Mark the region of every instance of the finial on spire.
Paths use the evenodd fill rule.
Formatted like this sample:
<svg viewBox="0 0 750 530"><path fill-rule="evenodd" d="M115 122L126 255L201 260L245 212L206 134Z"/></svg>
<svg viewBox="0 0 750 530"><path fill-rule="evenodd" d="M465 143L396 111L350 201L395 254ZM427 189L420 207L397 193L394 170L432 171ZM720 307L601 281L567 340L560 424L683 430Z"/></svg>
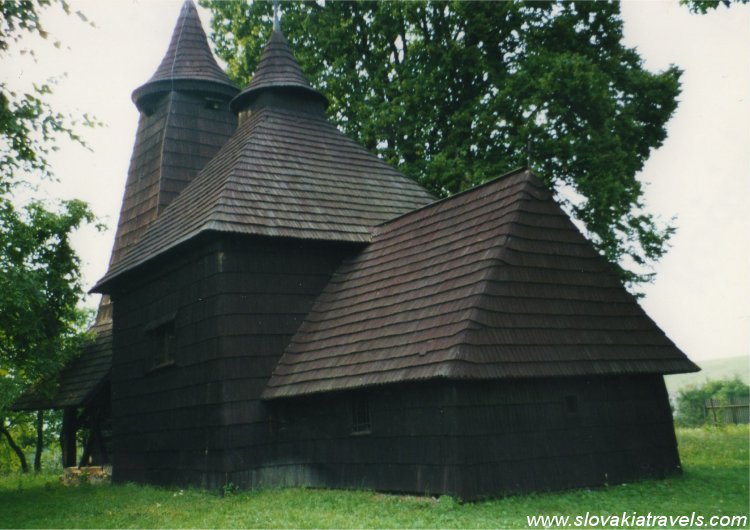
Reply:
<svg viewBox="0 0 750 530"><path fill-rule="evenodd" d="M280 32L279 7L279 0L273 0L273 31L277 31Z"/></svg>

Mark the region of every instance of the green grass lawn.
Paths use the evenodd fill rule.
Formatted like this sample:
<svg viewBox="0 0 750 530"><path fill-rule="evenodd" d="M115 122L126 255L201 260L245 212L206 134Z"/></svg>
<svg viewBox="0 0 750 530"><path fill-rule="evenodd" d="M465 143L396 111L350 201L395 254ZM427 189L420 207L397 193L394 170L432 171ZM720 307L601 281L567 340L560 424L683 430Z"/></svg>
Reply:
<svg viewBox="0 0 750 530"><path fill-rule="evenodd" d="M511 497L497 500L461 504L447 497L437 499L380 494L375 492L315 490L299 488L242 492L222 497L213 492L130 485L82 486L63 487L53 475L28 476L14 475L0 477L0 526L14 528L204 528L208 527L229 528L265 527L282 528L383 528L411 527L420 528L452 527L456 528L527 527L526 515L548 515L611 514L634 511L640 514L688 515L694 512L703 515L748 515L750 502L748 449L750 432L747 426L705 430L701 429L677 430L684 474L670 479L592 489Z"/></svg>

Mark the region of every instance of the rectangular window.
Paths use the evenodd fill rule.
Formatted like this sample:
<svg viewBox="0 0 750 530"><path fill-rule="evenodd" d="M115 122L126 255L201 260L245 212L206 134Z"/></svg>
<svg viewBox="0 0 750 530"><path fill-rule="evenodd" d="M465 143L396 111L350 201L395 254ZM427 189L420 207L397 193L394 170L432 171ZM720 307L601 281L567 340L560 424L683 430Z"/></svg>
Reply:
<svg viewBox="0 0 750 530"><path fill-rule="evenodd" d="M176 344L175 319L175 315L173 314L147 325L146 330L150 345L148 349L149 357L146 368L151 370L173 365L175 364Z"/></svg>
<svg viewBox="0 0 750 530"><path fill-rule="evenodd" d="M371 430L369 400L363 396L357 396L352 401L352 434L369 434Z"/></svg>

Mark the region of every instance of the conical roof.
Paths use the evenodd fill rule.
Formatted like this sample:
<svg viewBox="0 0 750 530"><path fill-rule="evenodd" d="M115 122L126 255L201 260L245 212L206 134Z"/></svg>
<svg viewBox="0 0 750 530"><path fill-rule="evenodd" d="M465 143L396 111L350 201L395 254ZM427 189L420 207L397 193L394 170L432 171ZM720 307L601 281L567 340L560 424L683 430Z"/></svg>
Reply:
<svg viewBox="0 0 750 530"><path fill-rule="evenodd" d="M238 90L217 63L211 51L196 8L192 0L185 0L179 16L166 54L153 76L143 85L133 92L132 99L140 109L143 100L148 96L167 91L178 89L197 90L224 95L228 97L234 96Z"/></svg>
<svg viewBox="0 0 750 530"><path fill-rule="evenodd" d="M341 265L289 344L262 396L269 399L428 379L499 379L690 372L699 370L652 321L622 285L612 268L573 224L543 184L525 169L410 213L373 229L373 242L356 257Z"/></svg>
<svg viewBox="0 0 750 530"><path fill-rule="evenodd" d="M284 36L278 28L274 28L270 37L266 44L260 60L250 83L231 103L231 107L234 112L239 112L248 106L259 94L272 89L279 91L292 92L308 96L327 105L327 98L312 87L302 72Z"/></svg>

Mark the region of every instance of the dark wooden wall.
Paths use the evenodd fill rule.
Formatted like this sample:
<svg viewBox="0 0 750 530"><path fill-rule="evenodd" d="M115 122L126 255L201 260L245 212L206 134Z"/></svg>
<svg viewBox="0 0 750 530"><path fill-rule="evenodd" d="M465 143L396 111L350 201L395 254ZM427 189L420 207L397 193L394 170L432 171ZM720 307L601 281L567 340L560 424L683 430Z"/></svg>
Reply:
<svg viewBox="0 0 750 530"><path fill-rule="evenodd" d="M115 291L114 358L112 372L113 456L114 480L219 487L229 482L243 487L299 485L454 495L467 500L510 493L618 483L677 472L679 464L670 410L662 376L536 379L508 381L438 381L380 386L367 390L265 402L258 399L282 351L342 259L356 250L353 246L207 234L164 262L158 261ZM176 352L175 365L151 370L148 359L154 343L148 329L174 317ZM372 433L352 435L352 400L364 396L370 403Z"/></svg>
<svg viewBox="0 0 750 530"><path fill-rule="evenodd" d="M113 451L113 478L117 481L188 484L217 488L226 483L228 470L242 470L256 468L270 443L267 413L258 399L267 379L293 333L343 257L353 251L353 247L284 240L237 238L209 233L164 261L159 260L136 277L131 275L114 293L114 350L112 374ZM150 370L149 355L155 344L149 329L174 317L176 349L175 365Z"/></svg>
<svg viewBox="0 0 750 530"><path fill-rule="evenodd" d="M462 440L461 465L464 470L456 486L462 497L474 498L505 493L552 490L628 482L645 478L661 477L679 472L680 465L671 412L663 377L659 375L641 376L607 376L595 378L572 378L544 379L496 384L485 382L458 385L456 404L457 432ZM570 412L566 401L573 396L577 403L577 412Z"/></svg>
<svg viewBox="0 0 750 530"><path fill-rule="evenodd" d="M356 393L292 399L271 404L277 436L276 452L256 474L229 473L235 483L254 485L291 484L410 492L420 494L450 494L467 500L513 493L621 483L649 477L660 477L680 471L669 403L661 376L608 377L592 379L578 378L505 381L441 382L406 384L376 388L366 392L370 402L372 431L370 435L351 435L351 402ZM569 396L575 396L578 412L567 411Z"/></svg>
<svg viewBox="0 0 750 530"><path fill-rule="evenodd" d="M230 111L226 97L223 101L198 93L172 91L153 98L140 115L111 260L111 264L116 263L141 236L157 216L196 175L219 150L236 129L237 119Z"/></svg>
<svg viewBox="0 0 750 530"><path fill-rule="evenodd" d="M275 443L263 467L250 474L236 473L232 475L235 482L253 486L300 485L339 488L359 488L425 494L453 491L459 448L453 435L455 425L453 385L443 382L425 382L417 384L390 385L357 392L347 392L269 402ZM369 402L371 434L352 434L352 402L364 398Z"/></svg>

